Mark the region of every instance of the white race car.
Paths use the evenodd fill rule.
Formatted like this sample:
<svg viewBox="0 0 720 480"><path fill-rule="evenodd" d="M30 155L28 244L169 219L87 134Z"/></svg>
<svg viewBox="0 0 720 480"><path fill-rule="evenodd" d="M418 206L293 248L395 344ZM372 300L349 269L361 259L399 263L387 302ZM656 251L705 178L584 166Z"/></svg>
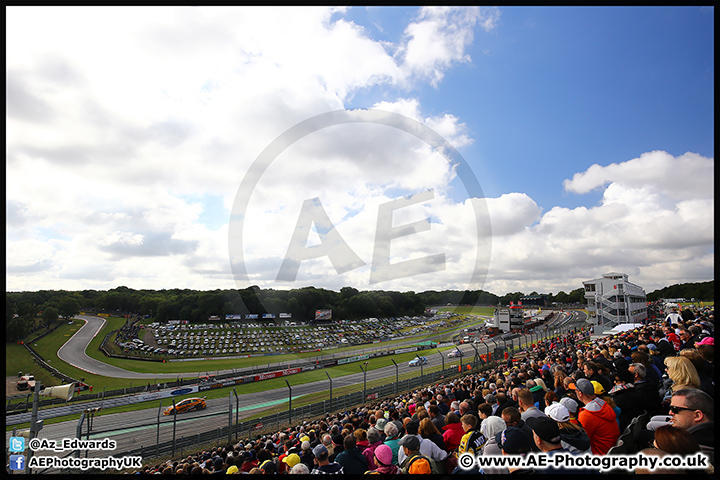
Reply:
<svg viewBox="0 0 720 480"><path fill-rule="evenodd" d="M413 366L426 365L428 362L426 357L416 357L416 358L410 361L408 365Z"/></svg>

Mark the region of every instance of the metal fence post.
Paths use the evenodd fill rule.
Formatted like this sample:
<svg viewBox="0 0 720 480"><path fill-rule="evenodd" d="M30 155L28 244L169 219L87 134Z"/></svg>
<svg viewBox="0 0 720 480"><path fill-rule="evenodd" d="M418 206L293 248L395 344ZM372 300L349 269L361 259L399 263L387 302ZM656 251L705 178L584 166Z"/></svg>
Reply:
<svg viewBox="0 0 720 480"><path fill-rule="evenodd" d="M233 391L231 391L228 396L228 400L229 404L228 409L228 444L231 443L232 427L232 395Z"/></svg>
<svg viewBox="0 0 720 480"><path fill-rule="evenodd" d="M173 429L172 450L172 454L173 458L175 456L176 440L176 427L177 413L177 409L175 405L175 401L173 396L172 400L173 402Z"/></svg>
<svg viewBox="0 0 720 480"><path fill-rule="evenodd" d="M156 446L156 456L159 456L159 452L160 432L160 413L162 409L162 401L161 399L159 406L157 417L157 425Z"/></svg>
<svg viewBox="0 0 720 480"><path fill-rule="evenodd" d="M292 389L288 381L286 379L285 381L289 390L289 395L288 420L289 424L292 424Z"/></svg>

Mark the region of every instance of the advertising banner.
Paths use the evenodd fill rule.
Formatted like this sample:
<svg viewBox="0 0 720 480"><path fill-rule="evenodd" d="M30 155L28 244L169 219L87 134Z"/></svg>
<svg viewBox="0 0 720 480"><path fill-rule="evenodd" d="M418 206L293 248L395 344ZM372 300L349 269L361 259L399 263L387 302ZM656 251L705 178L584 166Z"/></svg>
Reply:
<svg viewBox="0 0 720 480"><path fill-rule="evenodd" d="M362 354L364 355L360 355L341 359L338 360L337 364L340 365L354 362L369 359L369 354Z"/></svg>
<svg viewBox="0 0 720 480"><path fill-rule="evenodd" d="M292 368L294 369L281 370L283 371L270 372L257 375L254 376L254 381L258 381L284 376L300 373L303 370L300 368Z"/></svg>
<svg viewBox="0 0 720 480"><path fill-rule="evenodd" d="M397 349L395 350L395 354L409 353L410 352L416 351L419 349L416 347L407 347L409 348Z"/></svg>
<svg viewBox="0 0 720 480"><path fill-rule="evenodd" d="M150 393L142 393L131 396L135 399L131 403L164 398L168 398L174 396L191 394L199 391L199 386L187 386L178 388L166 389Z"/></svg>
<svg viewBox="0 0 720 480"><path fill-rule="evenodd" d="M186 386L188 387L183 387L170 391L169 395L171 396L180 395L184 395L198 392L198 386Z"/></svg>

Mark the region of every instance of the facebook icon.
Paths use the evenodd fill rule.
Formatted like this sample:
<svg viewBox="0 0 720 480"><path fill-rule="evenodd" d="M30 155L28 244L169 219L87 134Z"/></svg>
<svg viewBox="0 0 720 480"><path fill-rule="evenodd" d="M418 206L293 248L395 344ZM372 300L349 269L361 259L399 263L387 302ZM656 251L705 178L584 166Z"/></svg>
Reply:
<svg viewBox="0 0 720 480"><path fill-rule="evenodd" d="M10 458L9 465L11 470L24 470L25 468L25 456L23 455L11 455Z"/></svg>

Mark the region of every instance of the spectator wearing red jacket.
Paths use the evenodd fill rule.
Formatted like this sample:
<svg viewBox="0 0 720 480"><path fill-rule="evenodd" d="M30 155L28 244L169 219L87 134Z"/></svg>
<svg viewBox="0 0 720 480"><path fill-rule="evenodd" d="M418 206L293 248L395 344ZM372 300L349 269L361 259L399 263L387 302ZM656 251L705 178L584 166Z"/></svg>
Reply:
<svg viewBox="0 0 720 480"><path fill-rule="evenodd" d="M453 452L459 446L465 432L462 427L459 417L454 412L450 412L445 416L446 424L443 428L443 438L447 452Z"/></svg>

